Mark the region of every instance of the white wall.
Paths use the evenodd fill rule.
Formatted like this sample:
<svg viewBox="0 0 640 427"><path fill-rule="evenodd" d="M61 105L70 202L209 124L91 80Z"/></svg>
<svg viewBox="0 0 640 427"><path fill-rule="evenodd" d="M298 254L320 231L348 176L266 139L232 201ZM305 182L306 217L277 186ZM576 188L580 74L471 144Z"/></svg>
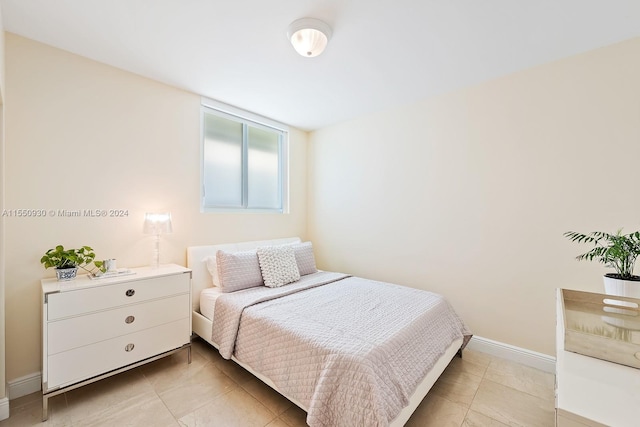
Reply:
<svg viewBox="0 0 640 427"><path fill-rule="evenodd" d="M40 371L40 279L55 275L40 265L39 259L46 250L60 243L68 247L87 245L94 247L99 258L116 258L120 267L147 265L151 262L153 238L142 234L142 222L145 211L168 211L172 213L174 233L161 238L161 262L186 264L186 246L291 236L306 237L306 193L307 133L292 129L290 136L291 209L289 214L202 214L199 210L200 97L12 34L7 33L6 181L5 208L10 209L126 209L130 216L123 218L69 218L48 216L44 218L6 218L7 379L12 380Z"/></svg>
<svg viewBox="0 0 640 427"><path fill-rule="evenodd" d="M6 34L6 100L5 209L128 209L128 218L5 218L7 379L11 380L40 371L40 278L53 276L38 264L43 251L57 244L94 246L100 258L117 257L120 266L144 265L150 262L152 241L140 232L145 211L168 210L173 214L175 232L162 240L163 262L185 263L185 246L296 235L313 238L320 267L432 290L445 294L477 335L553 355L554 289L559 286L600 291L602 267L573 261L582 248L563 239L564 230L637 230L640 204L636 194L636 160L640 155L640 57L637 39L536 68L458 92L350 121L314 132L308 154L306 133L291 131L291 213L287 215L200 214L198 202L199 174L199 97L14 35Z"/></svg>
<svg viewBox="0 0 640 427"><path fill-rule="evenodd" d="M640 38L501 78L491 82L411 105L374 114L314 132L311 136L309 188L309 230L321 267L444 293L477 335L550 355L554 354L555 287L602 291L602 266L574 261L574 257L587 249L562 238L563 231L614 231L623 226L627 232L639 230L638 163L640 151Z"/></svg>

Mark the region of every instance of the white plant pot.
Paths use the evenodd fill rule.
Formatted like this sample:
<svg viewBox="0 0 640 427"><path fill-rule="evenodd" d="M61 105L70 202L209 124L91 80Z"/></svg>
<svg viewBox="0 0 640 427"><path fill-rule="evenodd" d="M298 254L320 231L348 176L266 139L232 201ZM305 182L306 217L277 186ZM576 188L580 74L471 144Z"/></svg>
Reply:
<svg viewBox="0 0 640 427"><path fill-rule="evenodd" d="M635 281L623 280L604 276L605 294L622 296L640 299L640 281Z"/></svg>

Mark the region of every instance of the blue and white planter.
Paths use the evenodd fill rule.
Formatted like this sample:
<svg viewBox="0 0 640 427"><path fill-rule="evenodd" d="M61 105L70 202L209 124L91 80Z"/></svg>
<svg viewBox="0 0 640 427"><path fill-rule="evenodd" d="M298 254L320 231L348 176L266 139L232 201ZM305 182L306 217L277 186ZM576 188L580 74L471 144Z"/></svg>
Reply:
<svg viewBox="0 0 640 427"><path fill-rule="evenodd" d="M55 269L58 282L59 281L68 281L72 280L76 278L78 267L73 267L75 268L67 268L63 269L57 268Z"/></svg>

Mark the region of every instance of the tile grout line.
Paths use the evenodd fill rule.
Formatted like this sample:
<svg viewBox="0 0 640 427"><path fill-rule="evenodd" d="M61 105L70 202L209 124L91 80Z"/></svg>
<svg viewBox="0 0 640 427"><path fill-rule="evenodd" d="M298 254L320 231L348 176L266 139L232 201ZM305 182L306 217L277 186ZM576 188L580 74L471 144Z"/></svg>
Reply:
<svg viewBox="0 0 640 427"><path fill-rule="evenodd" d="M162 403L163 407L164 406L175 421L178 427L182 426L182 423L176 417L159 394L158 392L144 372L142 372L142 374L152 387L154 393L157 397Z"/></svg>
<svg viewBox="0 0 640 427"><path fill-rule="evenodd" d="M494 362L493 361L492 359L484 370L482 374L481 379L473 395L473 396L463 419L462 425L464 425L465 421L466 421L474 401L477 395L478 391L482 384L482 381L484 381L485 377L490 365Z"/></svg>

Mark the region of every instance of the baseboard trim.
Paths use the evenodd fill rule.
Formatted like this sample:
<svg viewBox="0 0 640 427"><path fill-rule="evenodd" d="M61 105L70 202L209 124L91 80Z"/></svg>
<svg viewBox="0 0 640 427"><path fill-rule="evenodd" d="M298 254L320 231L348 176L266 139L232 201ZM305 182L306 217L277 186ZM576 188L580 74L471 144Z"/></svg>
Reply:
<svg viewBox="0 0 640 427"><path fill-rule="evenodd" d="M477 336L473 336L468 344L467 348L509 360L547 372L555 374L555 365L556 361L554 357L523 348Z"/></svg>
<svg viewBox="0 0 640 427"><path fill-rule="evenodd" d="M4 420L9 418L10 413L9 406L9 400L7 397L3 397L5 398L0 399L0 421Z"/></svg>
<svg viewBox="0 0 640 427"><path fill-rule="evenodd" d="M13 399L18 398L36 392L40 391L42 389L41 380L41 372L37 372L16 379L8 382L8 398Z"/></svg>

